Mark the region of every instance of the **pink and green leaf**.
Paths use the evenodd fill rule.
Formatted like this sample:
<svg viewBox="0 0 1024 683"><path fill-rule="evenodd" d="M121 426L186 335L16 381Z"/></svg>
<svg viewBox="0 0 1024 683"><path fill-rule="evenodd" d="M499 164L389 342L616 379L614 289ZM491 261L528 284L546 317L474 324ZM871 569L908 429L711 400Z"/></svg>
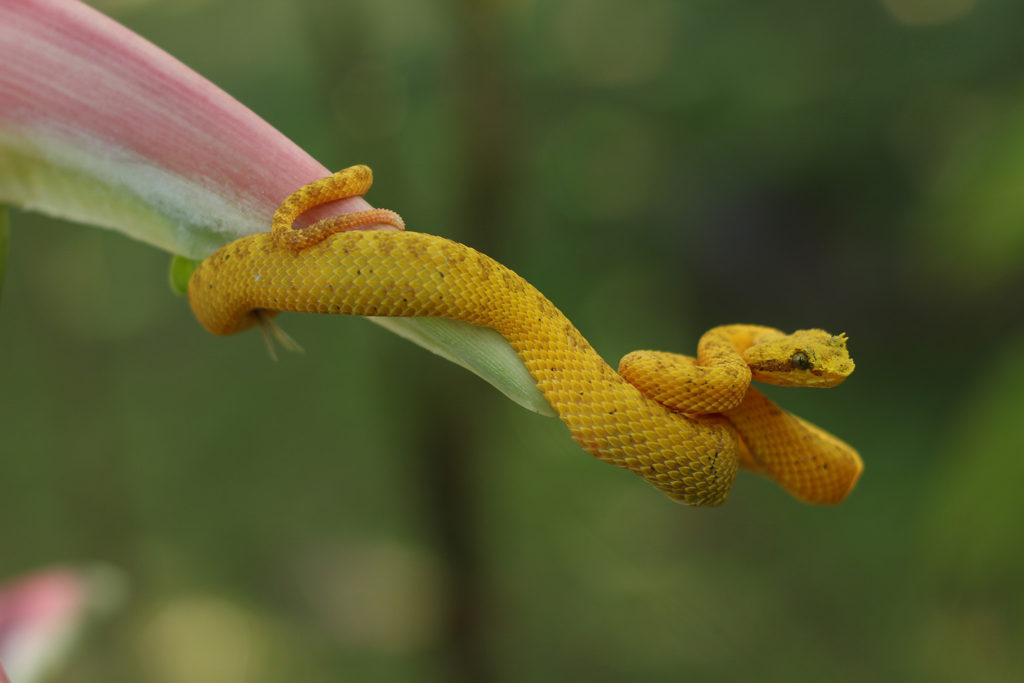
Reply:
<svg viewBox="0 0 1024 683"><path fill-rule="evenodd" d="M243 105L151 43L77 0L3 0L0 4L0 202L115 230L188 259L199 259L238 237L268 230L275 207L295 188L330 173L326 168ZM472 371L527 408L545 414L553 414L522 362L503 338L495 332L448 320L374 319L380 325ZM364 198L354 198L325 205L310 213L310 219L369 208ZM181 261L172 276L180 283L187 274L187 263Z"/></svg>
<svg viewBox="0 0 1024 683"><path fill-rule="evenodd" d="M65 659L83 629L94 616L108 613L122 602L124 591L123 580L119 572L104 566L82 569L60 567L37 572L0 587L0 683L5 683L3 667L19 683L28 683L41 679Z"/></svg>

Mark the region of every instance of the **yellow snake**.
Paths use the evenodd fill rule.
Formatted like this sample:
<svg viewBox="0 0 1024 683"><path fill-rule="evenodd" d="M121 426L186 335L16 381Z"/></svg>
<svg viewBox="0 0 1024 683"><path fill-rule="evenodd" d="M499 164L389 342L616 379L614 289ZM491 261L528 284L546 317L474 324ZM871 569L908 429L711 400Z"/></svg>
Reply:
<svg viewBox="0 0 1024 683"><path fill-rule="evenodd" d="M767 327L734 324L713 329L701 338L696 359L660 352L635 352L624 357L618 373L608 366L568 319L542 294L513 271L469 247L438 236L404 231L401 219L390 211L374 210L327 218L301 230L292 227L299 214L324 202L365 193L373 181L369 167L355 166L299 189L279 207L270 232L237 239L206 258L192 274L188 289L192 309L203 326L213 334L228 335L247 329L279 311L309 312L369 316L429 316L451 318L495 329L509 341L578 444L598 459L635 472L671 498L693 505L717 505L724 502L741 464L774 479L795 497L811 503L836 504L852 489L863 467L857 452L835 437L782 410L750 386L751 379L782 385L835 386L854 370L844 337L810 329L789 335ZM399 230L352 230L383 223Z"/></svg>

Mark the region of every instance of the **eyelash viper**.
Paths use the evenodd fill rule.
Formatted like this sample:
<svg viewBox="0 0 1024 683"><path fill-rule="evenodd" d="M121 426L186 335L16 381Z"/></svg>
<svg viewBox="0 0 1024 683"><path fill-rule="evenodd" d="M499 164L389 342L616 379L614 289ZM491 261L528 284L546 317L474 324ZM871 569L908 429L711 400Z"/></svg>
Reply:
<svg viewBox="0 0 1024 683"><path fill-rule="evenodd" d="M435 235L407 232L398 214L378 209L334 216L297 231L291 224L302 212L325 202L365 193L372 183L372 172L366 166L355 166L300 188L279 207L270 232L237 239L206 258L191 276L187 292L196 317L207 330L218 335L232 334L261 323L279 310L369 316L431 316L453 318L498 330L518 353L540 389L583 449L604 461L636 473L671 498L692 505L719 505L725 500L741 465L771 477L797 498L811 503L834 504L843 499L858 479L863 464L855 450L819 428L786 413L750 385L751 379L785 385L835 386L853 371L844 337L810 329L787 335L771 328L749 325L716 327L701 338L696 359L660 352L635 352L624 357L619 372L607 365L582 335L548 299L516 273L470 247ZM356 230L378 224L388 225L399 230Z"/></svg>

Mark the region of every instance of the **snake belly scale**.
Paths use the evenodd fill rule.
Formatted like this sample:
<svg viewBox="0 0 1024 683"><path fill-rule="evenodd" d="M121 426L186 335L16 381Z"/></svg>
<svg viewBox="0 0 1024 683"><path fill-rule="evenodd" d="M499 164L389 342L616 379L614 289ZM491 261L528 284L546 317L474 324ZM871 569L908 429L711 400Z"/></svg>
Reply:
<svg viewBox="0 0 1024 683"><path fill-rule="evenodd" d="M380 221L401 229L401 219L380 210L322 221L306 229L314 238L292 236L291 222L304 210L352 191L352 173L364 180L356 189L366 192L369 168L354 167L302 189L280 208L272 232L237 239L202 261L189 281L189 298L197 319L211 332L223 335L238 332L259 323L262 312L286 311L367 316L426 316L451 318L495 329L506 338L583 450L604 461L634 472L673 499L692 505L716 505L725 501L741 461L753 470L764 470L749 446L742 446L738 430L723 413L743 409L744 391L711 414L689 414L651 398L608 365L557 307L515 272L470 247L438 236L399 230L351 230ZM831 487L841 493L794 495L813 502L836 502L850 490L860 467L852 478ZM813 440L821 437L810 431L785 437ZM801 421L786 427L791 430L818 429Z"/></svg>

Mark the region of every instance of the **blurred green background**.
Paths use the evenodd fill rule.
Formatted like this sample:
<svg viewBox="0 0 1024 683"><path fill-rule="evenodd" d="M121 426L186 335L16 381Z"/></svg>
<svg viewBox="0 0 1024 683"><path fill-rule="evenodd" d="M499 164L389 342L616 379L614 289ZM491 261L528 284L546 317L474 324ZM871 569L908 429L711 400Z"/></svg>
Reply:
<svg viewBox="0 0 1024 683"><path fill-rule="evenodd" d="M11 261L0 311L0 504L0 578L57 562L102 561L124 569L132 588L124 610L93 629L58 681L734 681L1017 681L1024 677L1024 392L1024 5L1003 0L876 0L863 3L732 0L273 0L104 1L92 3L220 85L331 168L368 162L378 178L370 202L399 210L412 228L465 241L517 270L560 306L610 363L636 347L692 352L700 332L718 323L747 322L848 332L858 372L838 390L770 392L784 407L840 435L860 450L867 468L851 498L835 509L802 506L766 480L742 473L727 505L706 511L675 505L635 477L579 451L560 422L528 413L463 371L361 320L292 315L280 320L307 351L271 362L257 333L220 340L204 333L167 285L168 255L103 231L13 211Z"/></svg>

